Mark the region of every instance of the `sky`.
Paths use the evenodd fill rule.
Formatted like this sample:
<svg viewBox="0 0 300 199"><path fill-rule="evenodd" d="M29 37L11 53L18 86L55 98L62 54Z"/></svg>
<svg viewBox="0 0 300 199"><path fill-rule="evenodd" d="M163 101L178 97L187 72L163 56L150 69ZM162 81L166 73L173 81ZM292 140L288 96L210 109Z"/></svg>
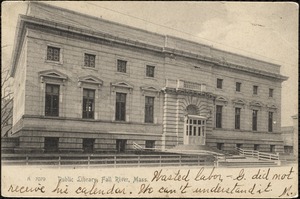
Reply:
<svg viewBox="0 0 300 199"><path fill-rule="evenodd" d="M281 74L290 78L282 84L282 126L288 126L293 124L291 116L298 114L298 6L296 3L272 2L265 3L257 2L253 3L245 2L175 2L170 1L166 2L160 2L150 1L146 2L120 1L116 2L94 1L74 1L70 2L58 1L47 1L45 3L109 20L158 33L171 35L209 45L224 50L248 56L281 65ZM9 2L7 1L2 3L2 43L2 69L10 65L18 14L26 14L27 2L22 1L16 2Z"/></svg>

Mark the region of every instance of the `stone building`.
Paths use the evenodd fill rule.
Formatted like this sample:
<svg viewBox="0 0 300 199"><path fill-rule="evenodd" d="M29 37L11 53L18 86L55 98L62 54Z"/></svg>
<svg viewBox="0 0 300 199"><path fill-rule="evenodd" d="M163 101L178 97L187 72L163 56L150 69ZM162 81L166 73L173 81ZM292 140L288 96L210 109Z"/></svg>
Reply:
<svg viewBox="0 0 300 199"><path fill-rule="evenodd" d="M281 118L281 82L288 79L280 74L280 66L263 61L216 49L212 47L172 36L162 35L41 3L31 1L26 15L21 15L18 24L10 74L14 79L14 101L13 136L19 138L19 151L84 151L88 152L107 151L123 152L133 150L133 142L147 148L172 148L179 145L189 145L196 146L205 145L223 150L232 150L236 146L248 149L277 152L283 152L283 142L280 134Z"/></svg>

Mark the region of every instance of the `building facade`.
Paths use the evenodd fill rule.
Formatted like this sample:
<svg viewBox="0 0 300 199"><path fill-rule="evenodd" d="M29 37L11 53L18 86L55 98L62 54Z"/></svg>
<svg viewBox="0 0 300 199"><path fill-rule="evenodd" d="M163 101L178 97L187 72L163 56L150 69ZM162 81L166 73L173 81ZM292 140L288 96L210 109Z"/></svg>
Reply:
<svg viewBox="0 0 300 199"><path fill-rule="evenodd" d="M10 75L14 78L14 92L13 137L19 137L18 151L39 151L43 152L60 151L99 152L105 151L124 152L132 150L134 142L144 147L166 149L181 145L205 145L223 150L231 150L235 147L264 151L283 152L283 143L280 132L281 96L281 82L288 79L280 74L280 66L262 61L216 49L212 47L175 37L158 34L93 17L41 3L31 2L26 15L20 15L17 31Z"/></svg>

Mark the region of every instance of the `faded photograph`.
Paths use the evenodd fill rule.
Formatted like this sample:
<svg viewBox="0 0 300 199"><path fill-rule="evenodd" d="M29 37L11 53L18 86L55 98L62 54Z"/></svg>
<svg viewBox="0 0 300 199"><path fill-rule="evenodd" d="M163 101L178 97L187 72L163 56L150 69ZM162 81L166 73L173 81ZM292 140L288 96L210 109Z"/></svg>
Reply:
<svg viewBox="0 0 300 199"><path fill-rule="evenodd" d="M297 197L298 136L298 5L291 3L168 2L33 2L6 2L2 3L1 133L2 192L7 196L58 196L92 196L187 197ZM15 178L16 174L8 171L24 170L23 176ZM209 188L193 188L202 180ZM167 188L164 183L173 184L181 188ZM77 183L88 184L91 188L77 187ZM111 188L95 189L98 183ZM47 186L41 182L51 185L51 192L47 192ZM125 183L124 188L116 187ZM245 184L238 184L242 179Z"/></svg>

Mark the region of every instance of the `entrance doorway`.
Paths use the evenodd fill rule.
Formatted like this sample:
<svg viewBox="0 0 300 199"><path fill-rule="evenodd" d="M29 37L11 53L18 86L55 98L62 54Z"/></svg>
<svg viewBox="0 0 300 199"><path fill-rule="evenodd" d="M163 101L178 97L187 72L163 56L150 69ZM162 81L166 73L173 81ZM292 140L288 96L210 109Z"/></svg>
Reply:
<svg viewBox="0 0 300 199"><path fill-rule="evenodd" d="M184 144L187 145L205 145L206 129L206 118L201 116L195 115L189 115L185 117L184 132Z"/></svg>
<svg viewBox="0 0 300 199"><path fill-rule="evenodd" d="M126 146L127 140L123 139L117 139L116 142L116 147L117 153L125 153L126 149Z"/></svg>

